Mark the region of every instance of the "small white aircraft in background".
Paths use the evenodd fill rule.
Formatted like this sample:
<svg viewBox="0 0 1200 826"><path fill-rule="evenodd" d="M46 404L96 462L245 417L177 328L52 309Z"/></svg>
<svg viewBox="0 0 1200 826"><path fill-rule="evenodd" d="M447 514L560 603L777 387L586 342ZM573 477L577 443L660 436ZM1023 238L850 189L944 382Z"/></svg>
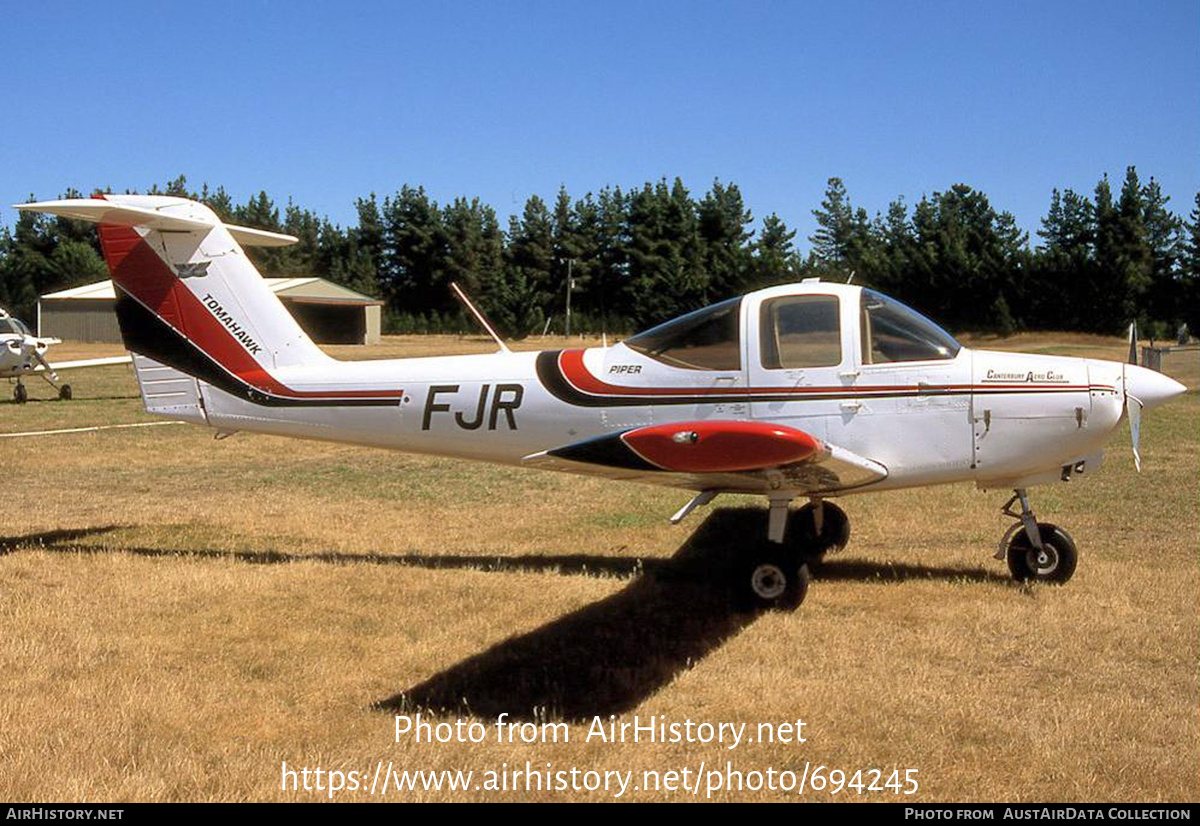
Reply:
<svg viewBox="0 0 1200 826"><path fill-rule="evenodd" d="M28 398L27 388L23 385L23 378L28 375L39 375L56 390L60 399L67 400L72 399L72 387L68 384L59 382L56 369L83 368L125 363L130 361L130 356L123 356L62 362L52 366L44 356L51 346L62 343L58 338L41 338L34 336L26 324L9 314L4 308L0 308L0 378L15 379L14 400L18 403L25 403Z"/></svg>
<svg viewBox="0 0 1200 826"><path fill-rule="evenodd" d="M1076 569L1077 547L1062 528L1036 520L1025 489L1032 485L1073 479L1100 466L1102 448L1128 414L1137 458L1140 410L1163 403L1186 389L1168 377L1136 365L1091 359L970 350L922 315L870 289L814 280L764 289L690 313L609 347L513 354L501 343L496 354L351 362L336 361L314 345L264 283L241 247L294 243L292 237L225 225L206 206L179 198L112 195L15 206L96 223L118 296L117 314L147 411L229 433L244 430L545 468L687 488L697 495L672 518L674 522L721 493L758 494L769 500L766 536L746 538L740 589L756 606L792 608L804 600L810 560L847 543L849 519L829 498L851 494L969 481L984 489L1013 489L1004 511L1015 519L999 546L1015 579L1065 582Z"/></svg>

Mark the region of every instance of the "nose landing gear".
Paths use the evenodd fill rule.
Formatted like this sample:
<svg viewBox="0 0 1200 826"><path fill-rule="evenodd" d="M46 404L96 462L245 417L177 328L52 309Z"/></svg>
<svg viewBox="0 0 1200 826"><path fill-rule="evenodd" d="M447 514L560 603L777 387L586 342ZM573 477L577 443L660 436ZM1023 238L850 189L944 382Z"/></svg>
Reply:
<svg viewBox="0 0 1200 826"><path fill-rule="evenodd" d="M1006 559L1011 574L1018 582L1037 581L1063 584L1071 578L1076 569L1078 552L1074 542L1067 532L1054 524L1037 522L1025 489L1015 489L1013 497L1002 507L1002 513L1017 520L1004 535L996 555L996 559ZM1022 512L1016 513L1012 507L1019 500Z"/></svg>

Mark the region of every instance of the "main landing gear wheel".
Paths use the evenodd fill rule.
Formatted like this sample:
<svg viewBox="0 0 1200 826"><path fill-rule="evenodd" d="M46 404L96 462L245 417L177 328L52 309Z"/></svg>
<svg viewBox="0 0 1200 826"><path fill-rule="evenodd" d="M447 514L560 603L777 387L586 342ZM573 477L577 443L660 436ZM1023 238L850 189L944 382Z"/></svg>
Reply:
<svg viewBox="0 0 1200 826"><path fill-rule="evenodd" d="M1024 528L1013 533L1006 552L1008 567L1014 579L1021 582L1032 581L1064 583L1070 579L1076 569L1078 554L1074 541L1064 530L1051 523L1038 523L1037 526L1043 548L1035 548Z"/></svg>
<svg viewBox="0 0 1200 826"><path fill-rule="evenodd" d="M58 398L65 401L72 399L72 390L70 384L63 384L59 389Z"/></svg>
<svg viewBox="0 0 1200 826"><path fill-rule="evenodd" d="M27 402L28 396L27 390L23 384L17 384L14 390L14 401L19 404L23 404Z"/></svg>
<svg viewBox="0 0 1200 826"><path fill-rule="evenodd" d="M828 553L835 553L844 549L848 543L850 536L850 523L845 511L835 504L825 501L820 506L822 513L820 532L816 527L816 516L817 506L811 502L798 509L794 514L795 526L792 530L799 530L799 537L795 540L801 544L801 552L806 558L819 559Z"/></svg>
<svg viewBox="0 0 1200 826"><path fill-rule="evenodd" d="M789 611L794 610L802 604L806 596L810 577L807 564L802 564L795 553L783 547L771 548L743 569L740 586L744 602L749 608Z"/></svg>

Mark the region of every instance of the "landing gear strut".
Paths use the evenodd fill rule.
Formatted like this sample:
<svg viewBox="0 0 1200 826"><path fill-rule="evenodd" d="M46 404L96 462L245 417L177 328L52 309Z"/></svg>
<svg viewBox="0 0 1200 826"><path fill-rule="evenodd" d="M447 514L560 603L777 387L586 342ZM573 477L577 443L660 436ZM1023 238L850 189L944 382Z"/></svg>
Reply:
<svg viewBox="0 0 1200 826"><path fill-rule="evenodd" d="M793 537L792 542L800 545L802 554L812 560L817 561L829 553L835 553L844 549L849 542L850 534L850 523L845 511L835 504L819 499L815 499L793 513L790 523L790 531L799 531L799 537Z"/></svg>
<svg viewBox="0 0 1200 826"><path fill-rule="evenodd" d="M1006 558L1009 569L1014 579L1020 582L1033 581L1064 583L1070 579L1077 565L1078 551L1071 537L1062 529L1054 524L1037 522L1025 489L1016 489L1013 496L1001 509L1004 514L1017 520L1005 534L1001 541L996 558ZM1020 501L1021 513L1014 511L1012 506Z"/></svg>
<svg viewBox="0 0 1200 826"><path fill-rule="evenodd" d="M741 568L739 590L751 607L793 611L805 600L810 579L810 566L827 553L839 550L848 542L850 532L849 521L844 511L836 505L816 499L794 512L789 510L790 497L771 497L769 510L767 539Z"/></svg>
<svg viewBox="0 0 1200 826"><path fill-rule="evenodd" d="M70 400L72 397L72 390L69 384L58 384L58 377L56 373L47 361L42 357L40 353L35 353L34 355L44 368L44 372L40 373L41 377L57 391L59 400Z"/></svg>

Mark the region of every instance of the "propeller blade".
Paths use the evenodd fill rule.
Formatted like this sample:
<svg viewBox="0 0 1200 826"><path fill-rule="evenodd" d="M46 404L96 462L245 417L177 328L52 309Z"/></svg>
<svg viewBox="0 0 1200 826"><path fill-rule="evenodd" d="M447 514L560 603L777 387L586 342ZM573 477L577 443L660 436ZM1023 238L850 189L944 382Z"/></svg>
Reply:
<svg viewBox="0 0 1200 826"><path fill-rule="evenodd" d="M40 363L51 381L57 381L57 376L54 370L41 353L35 349L32 350L32 354L36 360Z"/></svg>
<svg viewBox="0 0 1200 826"><path fill-rule="evenodd" d="M1141 413L1143 406L1142 402L1135 397L1126 393L1126 407L1129 419L1132 447L1136 470L1140 473L1141 469L1141 459L1139 450L1140 438L1140 425Z"/></svg>
<svg viewBox="0 0 1200 826"><path fill-rule="evenodd" d="M1137 343L1138 339L1136 321L1132 321L1129 327L1129 340L1128 363L1138 365Z"/></svg>

